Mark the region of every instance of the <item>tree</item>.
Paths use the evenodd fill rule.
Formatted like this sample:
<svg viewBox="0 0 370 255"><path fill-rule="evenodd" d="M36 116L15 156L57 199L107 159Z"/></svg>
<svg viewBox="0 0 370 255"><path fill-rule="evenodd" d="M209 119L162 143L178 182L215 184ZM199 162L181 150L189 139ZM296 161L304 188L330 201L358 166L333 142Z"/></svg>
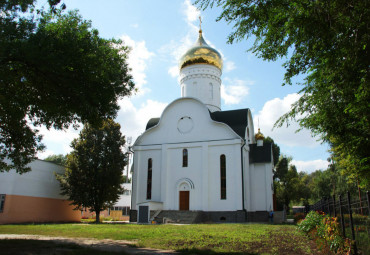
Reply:
<svg viewBox="0 0 370 255"><path fill-rule="evenodd" d="M336 157L345 158L346 163L341 166L347 168L348 172L356 171L363 182L370 183L370 105L370 85L369 81L370 67L369 43L370 37L368 24L370 24L370 2L353 0L345 1L338 0L326 1L294 0L258 1L246 0L242 1L224 0L197 0L196 3L203 8L211 7L215 4L222 7L223 11L217 20L223 20L234 24L234 30L228 37L229 43L253 37L255 41L250 50L258 56L266 60L275 60L282 57L287 57L285 64L285 84L291 84L292 78L298 75L306 75L303 85L300 99L292 106L292 110L279 119L276 126L287 124L294 119L299 123L301 127L310 129L312 133L319 136L325 142L329 142L336 152Z"/></svg>
<svg viewBox="0 0 370 255"><path fill-rule="evenodd" d="M276 171L274 177L274 187L275 185L277 204L278 210L282 210L284 205L289 212L289 206L291 201L300 201L300 199L306 195L301 192L302 185L296 167L290 163L292 159L285 156L281 156L276 166Z"/></svg>
<svg viewBox="0 0 370 255"><path fill-rule="evenodd" d="M67 161L67 156L62 154L60 154L56 155L54 154L49 156L44 159L45 161L49 161L57 164L65 166Z"/></svg>
<svg viewBox="0 0 370 255"><path fill-rule="evenodd" d="M51 6L49 11L35 10L34 0L6 0L0 2L0 158L0 172L15 168L19 174L30 170L27 164L36 158L36 153L44 148L41 142L42 137L38 134L37 127L44 125L48 128L64 129L72 125L88 122L96 126L104 119L115 117L119 108L117 101L120 97L130 95L134 88L127 61L128 48L123 46L121 41L101 38L97 30L91 27L91 22L85 20L75 11L64 14L58 6L59 0L48 0ZM5 162L6 157L11 163Z"/></svg>
<svg viewBox="0 0 370 255"><path fill-rule="evenodd" d="M275 167L277 163L278 163L280 155L280 148L274 141L271 137L266 137L264 140L264 142L271 143L272 145L273 162Z"/></svg>
<svg viewBox="0 0 370 255"><path fill-rule="evenodd" d="M88 207L90 211L95 211L96 215L96 222L99 223L100 217L100 212L112 206L118 199L120 194L124 194L121 185L124 181L123 170L126 164L125 155L121 150L125 142L124 138L121 134L120 129L120 125L111 120L103 121L101 128L95 128L89 124L85 125L78 138L73 140L71 146L73 150L67 157L67 163L65 175L58 175L57 177L61 185L62 195L67 195L76 209L81 210Z"/></svg>

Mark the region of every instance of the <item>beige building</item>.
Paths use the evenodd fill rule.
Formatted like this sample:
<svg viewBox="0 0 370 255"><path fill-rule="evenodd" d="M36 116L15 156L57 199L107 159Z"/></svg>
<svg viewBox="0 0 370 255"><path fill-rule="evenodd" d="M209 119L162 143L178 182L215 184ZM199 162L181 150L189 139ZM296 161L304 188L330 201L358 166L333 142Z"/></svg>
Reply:
<svg viewBox="0 0 370 255"><path fill-rule="evenodd" d="M8 172L4 172L0 173L0 224L38 222L76 222L81 220L81 212L73 210L73 206L69 205L70 202L64 197L60 195L60 188L59 183L55 177L55 173L60 174L64 172L64 167L50 162L40 160L36 160L29 164L32 170L21 175L12 170Z"/></svg>

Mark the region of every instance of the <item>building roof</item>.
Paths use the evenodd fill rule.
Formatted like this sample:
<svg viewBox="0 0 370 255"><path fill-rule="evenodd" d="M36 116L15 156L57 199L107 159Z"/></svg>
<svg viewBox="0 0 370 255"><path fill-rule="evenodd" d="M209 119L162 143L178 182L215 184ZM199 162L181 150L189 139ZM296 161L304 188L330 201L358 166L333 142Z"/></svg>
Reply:
<svg viewBox="0 0 370 255"><path fill-rule="evenodd" d="M211 115L212 120L219 122L225 123L226 124L233 129L235 133L237 133L240 137L245 138L246 126L247 128L248 122L248 113L249 109L245 107L245 109L232 110L228 111L222 111L210 112L210 117Z"/></svg>
<svg viewBox="0 0 370 255"><path fill-rule="evenodd" d="M161 118L151 118L148 122L146 126L146 130L147 130L152 127L158 124L158 123L160 119Z"/></svg>
<svg viewBox="0 0 370 255"><path fill-rule="evenodd" d="M249 159L250 163L265 163L272 162L272 147L271 143L265 142L264 143L262 146L257 146L257 144L250 144L250 150Z"/></svg>
<svg viewBox="0 0 370 255"><path fill-rule="evenodd" d="M238 134L240 137L245 138L246 126L247 128L248 122L248 114L249 108L234 110L226 111L222 111L210 112L210 116L212 120L226 124L231 128L232 128L234 132ZM160 118L151 118L148 122L146 126L146 130L158 124Z"/></svg>

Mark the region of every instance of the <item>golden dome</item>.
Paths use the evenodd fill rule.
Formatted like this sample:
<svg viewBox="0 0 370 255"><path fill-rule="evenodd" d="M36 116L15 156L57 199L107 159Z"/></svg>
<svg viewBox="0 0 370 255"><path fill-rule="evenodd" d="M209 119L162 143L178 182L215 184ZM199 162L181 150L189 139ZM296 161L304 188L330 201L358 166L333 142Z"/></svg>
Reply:
<svg viewBox="0 0 370 255"><path fill-rule="evenodd" d="M263 140L264 139L264 135L260 132L260 128L258 128L258 133L255 134L255 139L258 140Z"/></svg>
<svg viewBox="0 0 370 255"><path fill-rule="evenodd" d="M222 70L223 62L220 53L214 49L209 46L205 41L202 35L202 30L199 30L199 37L195 44L181 57L179 65L181 69L187 66L197 64L207 64L212 65Z"/></svg>

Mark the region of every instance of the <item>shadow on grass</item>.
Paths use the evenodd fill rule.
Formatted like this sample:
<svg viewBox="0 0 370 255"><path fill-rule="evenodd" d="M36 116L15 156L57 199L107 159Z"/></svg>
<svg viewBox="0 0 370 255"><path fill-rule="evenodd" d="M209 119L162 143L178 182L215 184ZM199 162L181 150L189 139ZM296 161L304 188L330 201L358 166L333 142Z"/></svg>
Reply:
<svg viewBox="0 0 370 255"><path fill-rule="evenodd" d="M235 255L258 255L261 253L253 253L235 252L216 252L212 250L208 249L180 249L176 251L182 254L203 255L226 255L230 254Z"/></svg>
<svg viewBox="0 0 370 255"><path fill-rule="evenodd" d="M38 240L9 239L2 239L0 242L0 255L45 255L49 254L60 255L88 255L92 254L103 255L115 255L119 253L116 252L101 251L95 249L85 248L75 244L59 243L54 241ZM120 252L119 254L127 254L127 253Z"/></svg>

